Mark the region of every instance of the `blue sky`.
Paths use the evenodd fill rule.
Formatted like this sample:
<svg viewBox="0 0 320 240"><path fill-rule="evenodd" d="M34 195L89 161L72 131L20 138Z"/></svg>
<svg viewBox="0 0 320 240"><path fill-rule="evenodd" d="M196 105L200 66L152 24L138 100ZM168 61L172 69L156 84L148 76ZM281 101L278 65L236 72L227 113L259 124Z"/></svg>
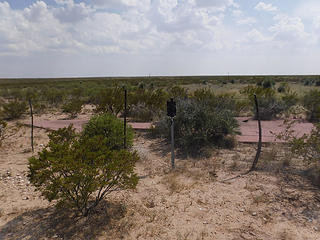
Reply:
<svg viewBox="0 0 320 240"><path fill-rule="evenodd" d="M0 77L48 77L93 76L182 75L201 75L244 74L320 74L319 66L320 58L320 1L312 0L249 0L89 0L37 0L0 0Z"/></svg>

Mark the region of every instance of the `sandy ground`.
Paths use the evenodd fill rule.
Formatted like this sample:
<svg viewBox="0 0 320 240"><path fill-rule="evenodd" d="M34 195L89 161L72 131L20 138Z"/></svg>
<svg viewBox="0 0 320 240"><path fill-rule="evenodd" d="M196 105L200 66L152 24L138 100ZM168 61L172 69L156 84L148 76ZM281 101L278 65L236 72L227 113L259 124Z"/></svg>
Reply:
<svg viewBox="0 0 320 240"><path fill-rule="evenodd" d="M10 121L8 135L0 151L0 239L216 239L220 240L257 239L270 240L277 239L292 240L297 239L320 240L320 191L299 173L302 168L297 160L291 159L291 167L282 167L283 155L282 150L269 145L264 145L259 171L239 176L249 168L255 154L255 145L241 144L234 150L208 150L212 155L197 159L185 159L177 156L175 171L170 171L170 161L169 146L158 139L150 139L143 133L137 133L134 146L142 158L135 167L140 179L136 190L114 193L101 203L94 214L86 218L80 218L67 210L55 210L53 203L49 203L40 196L29 183L27 177L28 165L28 157L32 156L30 149L30 128ZM35 129L36 152L41 150L48 141L46 129ZM49 120L58 116L48 116Z"/></svg>

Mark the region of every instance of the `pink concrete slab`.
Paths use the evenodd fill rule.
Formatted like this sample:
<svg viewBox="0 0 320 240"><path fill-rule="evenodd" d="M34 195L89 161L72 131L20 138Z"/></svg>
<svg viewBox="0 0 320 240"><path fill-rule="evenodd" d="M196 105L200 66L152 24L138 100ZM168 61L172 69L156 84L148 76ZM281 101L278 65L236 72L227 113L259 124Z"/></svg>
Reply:
<svg viewBox="0 0 320 240"><path fill-rule="evenodd" d="M242 134L237 136L237 140L240 142L258 142L259 136L258 121L245 118L237 118L240 126L240 131ZM274 120L272 121L261 121L262 131L262 142L283 142L275 138L274 134L276 135L285 130L284 120ZM312 123L305 122L301 122L293 125L293 130L295 131L295 135L299 137L305 134L310 134L313 127Z"/></svg>
<svg viewBox="0 0 320 240"><path fill-rule="evenodd" d="M244 142L253 143L258 142L258 122L247 118L240 118L236 118L239 123L241 135L236 136L239 142ZM80 132L85 124L89 121L87 120L72 119L74 120L34 120L34 126L43 128L48 129L56 130L60 128L66 127L72 124L76 131ZM272 121L262 121L262 142L280 142L282 141L276 140L275 136L271 132L278 134L286 129L282 120L274 120ZM314 124L306 122L297 123L292 127L298 137L304 134L309 134ZM150 129L153 123L145 123L129 122L128 124L132 126L133 129L138 130L145 130Z"/></svg>

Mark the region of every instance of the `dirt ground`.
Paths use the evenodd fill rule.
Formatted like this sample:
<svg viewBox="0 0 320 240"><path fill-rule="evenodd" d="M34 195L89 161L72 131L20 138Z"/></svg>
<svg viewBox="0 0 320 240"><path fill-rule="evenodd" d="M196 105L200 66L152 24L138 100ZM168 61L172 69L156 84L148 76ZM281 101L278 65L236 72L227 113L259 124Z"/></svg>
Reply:
<svg viewBox="0 0 320 240"><path fill-rule="evenodd" d="M187 159L177 155L175 172L170 170L170 148L166 143L158 139L151 139L141 132L136 134L134 146L141 158L136 167L140 180L136 190L113 193L87 218L80 218L70 211L55 209L54 204L48 202L39 195L27 180L28 159L32 154L30 147L30 128L15 121L9 123L8 136L0 150L0 239L162 239L201 239L236 240L241 239L282 240L320 240L320 190L312 185L303 173L304 168L297 159L293 159L282 151L280 145L264 145L258 171L243 175L250 167L255 154L256 144L239 144L234 150L221 150L207 149L212 155L206 154L200 159ZM46 130L36 128L35 133L35 152L42 150L48 141ZM56 119L64 116L42 116L43 119ZM85 119L88 115L83 115L78 119Z"/></svg>

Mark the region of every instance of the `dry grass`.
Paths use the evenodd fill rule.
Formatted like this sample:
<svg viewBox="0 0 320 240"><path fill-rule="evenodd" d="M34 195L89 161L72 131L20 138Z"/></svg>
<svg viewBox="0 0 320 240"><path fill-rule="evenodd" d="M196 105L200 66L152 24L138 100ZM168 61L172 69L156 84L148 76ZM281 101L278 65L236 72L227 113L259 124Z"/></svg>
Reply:
<svg viewBox="0 0 320 240"><path fill-rule="evenodd" d="M279 235L279 239L282 240L295 240L294 236L288 231L287 230L283 230Z"/></svg>
<svg viewBox="0 0 320 240"><path fill-rule="evenodd" d="M162 183L165 184L170 192L170 194L178 193L185 189L186 187L186 185L180 182L182 181L179 178L179 173L176 171L172 171L172 172L164 176L162 180Z"/></svg>

